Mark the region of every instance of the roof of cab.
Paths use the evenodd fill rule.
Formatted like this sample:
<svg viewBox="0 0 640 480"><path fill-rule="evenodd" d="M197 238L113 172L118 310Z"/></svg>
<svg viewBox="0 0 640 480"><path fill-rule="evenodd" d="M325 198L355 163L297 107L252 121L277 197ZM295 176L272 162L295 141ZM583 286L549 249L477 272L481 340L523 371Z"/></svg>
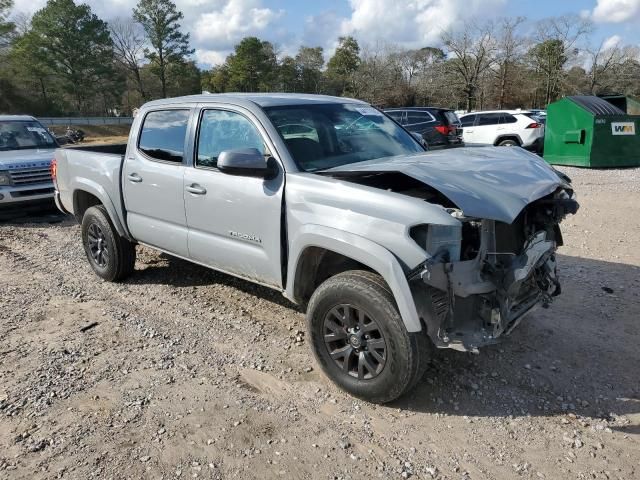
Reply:
<svg viewBox="0 0 640 480"><path fill-rule="evenodd" d="M310 94L280 93L226 93L222 94L206 94L185 96L156 100L147 103L142 107L150 107L190 103L208 103L217 102L241 105L248 103L252 103L262 107L320 104L366 104L366 102L350 98Z"/></svg>
<svg viewBox="0 0 640 480"><path fill-rule="evenodd" d="M35 118L31 116L25 115L0 115L0 121L31 121L35 120Z"/></svg>

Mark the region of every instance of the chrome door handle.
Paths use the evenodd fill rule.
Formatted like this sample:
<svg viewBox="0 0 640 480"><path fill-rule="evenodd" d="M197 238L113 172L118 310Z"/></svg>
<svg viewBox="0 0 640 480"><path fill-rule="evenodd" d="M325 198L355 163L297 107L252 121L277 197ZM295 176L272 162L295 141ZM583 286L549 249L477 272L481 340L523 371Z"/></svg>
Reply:
<svg viewBox="0 0 640 480"><path fill-rule="evenodd" d="M194 194L199 195L203 195L207 193L206 189L202 187L197 184L193 184L191 185L186 187L186 190L191 193Z"/></svg>
<svg viewBox="0 0 640 480"><path fill-rule="evenodd" d="M138 174L134 173L127 175L128 180L135 183L139 183L142 182L143 179Z"/></svg>

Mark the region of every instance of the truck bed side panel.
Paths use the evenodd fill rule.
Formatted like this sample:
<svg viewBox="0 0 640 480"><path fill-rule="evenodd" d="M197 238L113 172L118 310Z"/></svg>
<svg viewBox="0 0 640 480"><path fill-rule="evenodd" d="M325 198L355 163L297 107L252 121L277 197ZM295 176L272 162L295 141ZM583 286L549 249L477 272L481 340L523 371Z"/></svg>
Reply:
<svg viewBox="0 0 640 480"><path fill-rule="evenodd" d="M83 149L69 148L56 150L55 156L57 163L57 185L61 203L65 210L76 215L77 204L74 200L79 192L85 192L97 197L107 210L119 234L129 237L124 217L120 183L121 168L124 155L116 153L104 153L98 149L102 147L95 147L91 149Z"/></svg>

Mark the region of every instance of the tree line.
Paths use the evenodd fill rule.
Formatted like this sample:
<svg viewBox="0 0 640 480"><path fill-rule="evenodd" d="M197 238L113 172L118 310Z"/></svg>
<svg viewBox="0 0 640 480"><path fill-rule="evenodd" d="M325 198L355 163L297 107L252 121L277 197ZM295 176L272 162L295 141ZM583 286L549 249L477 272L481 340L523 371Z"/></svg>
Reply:
<svg viewBox="0 0 640 480"><path fill-rule="evenodd" d="M541 108L564 95L617 93L640 96L640 53L637 47L623 45L614 38L597 44L593 43L593 26L588 20L575 16L552 17L532 24L519 17L501 18L481 23L468 21L461 28L443 32L437 46L409 49L381 41L371 45L361 45L352 36L340 37L336 49L328 59L322 47L301 46L295 54L283 54L277 45L253 36L242 39L223 63L208 70L201 70L192 57L189 34L183 32L180 23L184 16L171 0L140 0L129 16L106 22L95 15L87 5L68 0L51 0L31 18L9 17L12 0L0 0L0 112L46 115L101 115L128 114L147 100L201 92L283 92L316 93L357 97L380 107L422 105L440 106L463 110L495 108Z"/></svg>

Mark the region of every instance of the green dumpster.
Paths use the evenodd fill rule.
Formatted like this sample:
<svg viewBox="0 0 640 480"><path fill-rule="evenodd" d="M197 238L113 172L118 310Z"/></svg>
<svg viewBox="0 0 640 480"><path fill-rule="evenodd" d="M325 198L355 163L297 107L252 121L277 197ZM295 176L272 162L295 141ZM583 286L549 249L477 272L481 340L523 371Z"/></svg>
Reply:
<svg viewBox="0 0 640 480"><path fill-rule="evenodd" d="M603 99L624 111L626 113L632 115L640 115L640 101L628 96L611 94L613 95L600 95Z"/></svg>
<svg viewBox="0 0 640 480"><path fill-rule="evenodd" d="M551 164L590 167L617 167L640 166L640 115L629 115L619 108L603 99L595 96L569 96L548 105L544 147L544 159Z"/></svg>

